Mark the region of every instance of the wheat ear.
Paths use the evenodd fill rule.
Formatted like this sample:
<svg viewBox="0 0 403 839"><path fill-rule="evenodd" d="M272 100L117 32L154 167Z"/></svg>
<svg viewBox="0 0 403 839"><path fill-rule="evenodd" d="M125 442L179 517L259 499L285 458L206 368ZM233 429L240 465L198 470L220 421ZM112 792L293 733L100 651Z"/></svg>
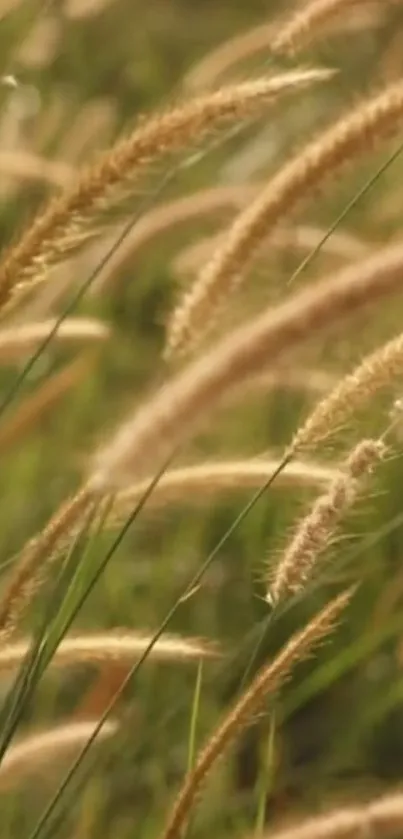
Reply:
<svg viewBox="0 0 403 839"><path fill-rule="evenodd" d="M113 202L113 198L122 186L139 174L155 159L170 152L177 152L202 139L215 128L237 122L253 115L284 92L328 77L328 72L319 70L298 70L270 78L263 78L225 87L213 93L195 99L161 115L151 117L140 125L128 138L122 140L79 175L75 184L50 202L17 243L8 249L0 265L0 307L4 307L13 292L27 283L44 275L48 267L62 258L84 231L84 222L93 220L95 213Z"/></svg>
<svg viewBox="0 0 403 839"><path fill-rule="evenodd" d="M5 586L0 602L0 635L4 639L15 630L20 616L36 589L43 566L48 568L58 544L86 515L94 504L93 494L85 487L62 505L41 533L25 546L15 568L11 573L9 581Z"/></svg>
<svg viewBox="0 0 403 839"><path fill-rule="evenodd" d="M341 519L353 505L362 488L363 480L374 468L379 461L385 456L386 448L382 441L361 440L350 452L340 473L331 484L327 492L316 500L307 516L302 519L272 576L266 598L271 605L275 605L289 594L296 593L302 589L313 572L321 555L328 545Z"/></svg>
<svg viewBox="0 0 403 839"><path fill-rule="evenodd" d="M65 637L58 646L50 663L50 667L64 667L82 663L99 664L110 662L127 663L139 658L148 647L153 636L138 632L117 629L111 632ZM151 650L151 657L157 661L182 662L219 657L220 653L217 645L199 638L190 638L174 635L164 634L158 640ZM0 672L13 669L21 663L29 651L32 643L30 639L22 639L13 643L3 645L0 650Z"/></svg>
<svg viewBox="0 0 403 839"><path fill-rule="evenodd" d="M294 207L297 202L343 164L354 159L363 152L369 150L381 139L397 130L403 119L403 81L390 86L381 94L363 103L342 117L282 168L270 181L262 193L235 220L228 232L222 246L218 248L175 309L168 325L166 348L167 358L186 350L197 342L210 329L216 315L223 303L227 304L229 295L242 281L248 267L255 257L263 241L275 224Z"/></svg>
<svg viewBox="0 0 403 839"><path fill-rule="evenodd" d="M303 424L297 431L292 440L289 449L290 455L294 455L297 451L308 448L325 439L341 425L354 412L362 408L378 390L390 384L394 377L401 375L403 368L403 332L365 357L359 365L339 382L332 391L321 400Z"/></svg>
<svg viewBox="0 0 403 839"><path fill-rule="evenodd" d="M353 839L365 836L370 837L381 837L398 838L402 835L403 823L403 795L400 791L360 804L359 802L350 807L333 809L320 815L305 819L283 829L271 830L266 839Z"/></svg>
<svg viewBox="0 0 403 839"><path fill-rule="evenodd" d="M161 389L142 407L128 418L95 457L89 484L95 490L106 492L132 482L170 452L179 444L183 445L214 409L243 386L253 376L263 369L267 371L269 363L273 366L290 351L325 328L354 314L366 305L374 304L384 297L403 287L403 246L399 245L379 251L375 257L339 272L334 276L298 292L278 307L267 311L227 336L200 358L196 359Z"/></svg>
<svg viewBox="0 0 403 839"><path fill-rule="evenodd" d="M98 728L98 721L82 721L46 729L38 733L29 735L21 739L8 749L2 760L0 767L0 784L5 783L28 772L37 772L38 765L49 760L58 760L73 751L73 752L90 738ZM118 729L118 723L112 720L104 722L97 736L102 740L114 735Z"/></svg>
<svg viewBox="0 0 403 839"><path fill-rule="evenodd" d="M289 675L292 668L309 654L317 644L332 632L342 612L346 607L352 595L352 590L348 590L329 602L326 606L304 629L293 636L272 662L263 666L248 689L244 692L233 708L214 732L196 759L195 767L189 772L175 801L161 839L179 839L202 786L206 780L217 760L251 720L269 695L273 695L282 685Z"/></svg>

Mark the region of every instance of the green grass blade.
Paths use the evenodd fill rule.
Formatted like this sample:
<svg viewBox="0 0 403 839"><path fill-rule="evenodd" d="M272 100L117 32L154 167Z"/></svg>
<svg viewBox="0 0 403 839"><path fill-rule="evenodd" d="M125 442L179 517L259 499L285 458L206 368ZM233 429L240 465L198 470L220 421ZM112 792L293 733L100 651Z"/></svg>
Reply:
<svg viewBox="0 0 403 839"><path fill-rule="evenodd" d="M358 204L363 197L373 188L381 177L399 157L403 151L403 142L395 150L381 165L376 171L365 183L347 204L326 232L318 244L311 250L291 276L287 282L287 286L291 285L306 269L314 260L330 237Z"/></svg>

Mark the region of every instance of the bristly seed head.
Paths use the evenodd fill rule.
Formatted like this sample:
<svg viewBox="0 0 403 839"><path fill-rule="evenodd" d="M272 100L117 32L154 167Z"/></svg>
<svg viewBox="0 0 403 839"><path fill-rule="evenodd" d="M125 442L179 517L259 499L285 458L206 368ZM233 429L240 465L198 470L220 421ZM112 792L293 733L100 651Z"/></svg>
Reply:
<svg viewBox="0 0 403 839"><path fill-rule="evenodd" d="M327 492L316 500L310 512L299 524L291 541L274 573L274 577L267 592L266 600L273 607L288 594L300 591L312 573L320 556L328 546L339 522L356 500L364 477L372 472L377 463L385 457L387 446L380 440L365 439L359 442L347 457L340 475L333 482Z"/></svg>

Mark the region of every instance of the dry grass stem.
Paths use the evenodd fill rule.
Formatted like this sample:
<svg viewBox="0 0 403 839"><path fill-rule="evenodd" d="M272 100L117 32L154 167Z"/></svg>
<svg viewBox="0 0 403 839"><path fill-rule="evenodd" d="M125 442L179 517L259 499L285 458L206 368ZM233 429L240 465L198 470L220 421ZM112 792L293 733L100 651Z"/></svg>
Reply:
<svg viewBox="0 0 403 839"><path fill-rule="evenodd" d="M272 606L290 594L294 594L304 588L307 580L312 574L321 556L328 546L341 519L355 502L362 488L363 480L375 467L380 460L385 456L386 448L382 442L369 439L360 441L349 454L341 471L332 483L327 492L316 500L307 516L302 519L272 576L266 598Z"/></svg>
<svg viewBox="0 0 403 839"><path fill-rule="evenodd" d="M40 766L49 767L48 761L54 762L69 756L82 746L94 733L97 726L97 721L90 720L58 726L22 738L9 748L2 760L0 767L0 784L3 785L19 779L27 773L37 773ZM118 724L114 721L106 721L102 726L96 739L103 740L114 735L118 729Z"/></svg>
<svg viewBox="0 0 403 839"><path fill-rule="evenodd" d="M323 610L301 631L293 635L274 660L263 666L249 687L243 694L215 731L197 757L195 766L186 777L173 806L161 839L178 839L196 802L198 794L217 760L251 721L253 717L269 696L277 692L289 675L294 666L312 652L316 645L332 632L342 612L346 607L352 595L352 590L348 590L329 602Z"/></svg>
<svg viewBox="0 0 403 839"><path fill-rule="evenodd" d="M109 444L104 446L95 457L93 470L89 480L92 489L106 492L132 482L175 448L179 443L183 446L218 405L244 387L252 376L275 365L288 353L324 329L350 317L363 308L403 288L403 246L399 245L378 251L376 256L339 272L334 276L296 293L277 308L270 309L226 337L204 355L194 361L181 371L120 427Z"/></svg>
<svg viewBox="0 0 403 839"><path fill-rule="evenodd" d="M240 491L251 488L256 488L266 481L279 464L280 460L264 458L235 461L210 462L169 470L164 473L149 499L148 510L177 500L187 503L201 503L217 493L229 491ZM300 461L293 461L280 473L278 486L326 486L338 476L338 471L330 466ZM151 477L116 494L111 519L114 525L125 519L136 502L141 498L150 482Z"/></svg>
<svg viewBox="0 0 403 839"><path fill-rule="evenodd" d="M65 366L49 377L36 388L34 392L23 399L12 416L0 423L0 450L14 444L25 434L33 429L54 407L61 399L86 377L92 366L92 358L86 356L80 358Z"/></svg>
<svg viewBox="0 0 403 839"><path fill-rule="evenodd" d="M197 277L193 286L187 290L175 310L168 327L166 355L170 357L187 349L198 341L210 328L220 307L228 301L229 294L240 284L266 236L277 222L294 207L297 202L343 164L372 149L379 140L398 130L402 123L403 113L403 81L388 87L382 94L370 99L343 116L308 145L272 178L262 193L236 218L223 243Z"/></svg>
<svg viewBox="0 0 403 839"><path fill-rule="evenodd" d="M360 409L382 388L390 384L394 377L400 377L403 369L403 332L396 337L366 356L360 364L348 375L343 378L330 393L321 400L294 436L289 449L291 454L310 447L325 439L342 425L352 413Z"/></svg>
<svg viewBox="0 0 403 839"><path fill-rule="evenodd" d="M281 94L307 84L327 78L329 72L318 70L296 70L271 78L262 78L222 88L216 92L194 99L158 116L152 116L141 124L130 136L120 141L109 151L100 156L98 162L85 168L71 187L53 199L28 228L19 241L8 249L0 265L0 308L4 307L13 293L29 282L41 279L49 266L62 259L83 233L85 222L94 222L94 215L114 202L114 193L120 197L122 185L142 172L151 162L165 154L177 152L201 140L218 127L235 123L254 115Z"/></svg>
<svg viewBox="0 0 403 839"><path fill-rule="evenodd" d="M56 323L56 319L49 319L42 322L13 325L0 329L0 363L5 364L15 362L31 353L52 333ZM67 318L60 325L55 335L54 340L57 344L96 343L104 341L110 337L110 331L107 325L98 320L83 317L79 318Z"/></svg>
<svg viewBox="0 0 403 839"><path fill-rule="evenodd" d="M142 655L149 645L153 636L124 629L110 632L75 636L64 638L58 646L50 664L51 667L63 667L81 663L100 664L110 662L129 663ZM217 645L199 638L189 638L165 634L156 643L149 654L155 661L180 662L219 657L220 653ZM4 645L0 651L0 671L13 669L20 664L29 651L31 642L29 638Z"/></svg>
<svg viewBox="0 0 403 839"><path fill-rule="evenodd" d="M93 498L90 492L84 488L63 504L38 536L29 542L23 550L15 567L10 573L10 578L3 591L0 601L0 634L4 641L17 627L20 616L31 600L45 572L49 570L52 559L59 544L79 522L83 520L93 504Z"/></svg>
<svg viewBox="0 0 403 839"><path fill-rule="evenodd" d="M334 809L328 812L301 821L284 829L271 830L266 839L353 839L365 836L370 837L386 837L398 839L402 834L403 824L403 793L397 792L361 804L358 802L350 807Z"/></svg>
<svg viewBox="0 0 403 839"><path fill-rule="evenodd" d="M325 241L325 230L300 224L296 226L275 230L267 243L263 243L262 247L259 251L259 256L265 259L272 256L273 249L288 250L305 253L317 247L323 242L321 249L322 254L342 260L352 260L363 258L370 253L370 247L358 238L346 232L336 231ZM205 262L210 259L217 248L221 248L225 240L226 231L200 239L183 249L175 258L173 262L173 271L180 277L192 274L200 270Z"/></svg>

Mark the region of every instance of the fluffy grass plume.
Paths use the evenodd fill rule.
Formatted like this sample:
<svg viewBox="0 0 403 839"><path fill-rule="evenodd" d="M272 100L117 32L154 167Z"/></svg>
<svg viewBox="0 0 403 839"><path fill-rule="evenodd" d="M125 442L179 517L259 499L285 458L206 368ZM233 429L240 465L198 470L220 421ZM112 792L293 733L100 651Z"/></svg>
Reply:
<svg viewBox="0 0 403 839"><path fill-rule="evenodd" d="M192 67L185 77L184 82L187 89L192 92L201 91L213 87L223 75L237 63L263 50L269 50L275 31L274 23L265 23L252 28L222 43L206 55Z"/></svg>
<svg viewBox="0 0 403 839"><path fill-rule="evenodd" d="M99 664L111 662L128 663L140 657L149 646L152 636L147 634L123 629L116 629L109 632L71 636L63 639L57 648L51 662L50 667L64 667L82 663ZM188 638L175 635L164 634L155 644L150 653L153 660L171 662L184 662L217 657L221 654L217 645L198 638ZM21 664L31 647L31 640L22 639L13 643L3 645L0 651L0 671L10 670Z"/></svg>
<svg viewBox="0 0 403 839"><path fill-rule="evenodd" d="M378 12L387 4L382 0L365 4L358 0L314 0L310 3L298 4L298 8L287 17L281 25L275 21L263 23L237 35L220 44L194 65L185 77L184 82L188 89L195 92L213 87L221 77L235 69L236 65L261 53L265 53L269 56L274 53L293 54L302 49L322 31L322 24L331 23L333 28L326 34L331 34L337 24L336 32L342 29L349 29L356 19L359 11L361 19L358 23L364 28L377 26L380 19ZM345 14L351 8L352 15Z"/></svg>
<svg viewBox="0 0 403 839"><path fill-rule="evenodd" d="M24 611L38 585L38 580L44 572L44 567L48 570L56 549L62 539L76 526L78 522L83 520L93 505L93 495L84 488L63 504L50 520L41 533L29 542L23 550L15 566L6 581L0 600L0 635L3 640L17 629L20 616Z"/></svg>
<svg viewBox="0 0 403 839"><path fill-rule="evenodd" d="M301 7L298 6L296 10L280 28L272 41L271 48L273 52L294 55L310 41L314 38L323 25L334 21L338 14L342 16L344 21L349 10L362 6L361 0L310 0Z"/></svg>
<svg viewBox="0 0 403 839"><path fill-rule="evenodd" d="M70 165L61 161L48 160L25 150L18 150L8 151L2 150L0 153L0 172L8 177L12 176L17 179L27 181L37 181L41 183L50 184L57 187L65 187L73 180L74 170Z"/></svg>
<svg viewBox="0 0 403 839"><path fill-rule="evenodd" d="M375 467L380 460L384 458L386 451L385 445L379 440L364 439L357 444L349 454L339 474L331 484L326 493L320 496L314 503L309 513L304 517L296 528L295 532L272 576L266 598L271 605L275 605L287 596L301 590L312 573L325 549L329 544L340 521L354 503L362 488L363 480Z"/></svg>
<svg viewBox="0 0 403 839"><path fill-rule="evenodd" d="M84 745L97 728L98 722L90 720L69 723L61 726L56 726L22 738L11 746L2 759L0 766L0 786L8 785L10 782L14 783L27 774L36 774L40 768L49 770L49 763L54 764L74 753ZM105 722L99 731L98 738L103 740L114 735L118 729L118 723L111 720Z"/></svg>
<svg viewBox="0 0 403 839"><path fill-rule="evenodd" d="M403 795L400 791L361 803L359 802L344 808L339 807L300 821L283 829L272 830L265 835L265 839L352 839L360 836L387 837L393 839L402 835L403 823Z"/></svg>
<svg viewBox="0 0 403 839"><path fill-rule="evenodd" d="M351 588L329 602L301 631L292 636L274 660L260 669L253 681L211 736L206 745L197 756L194 768L189 772L175 801L161 839L179 839L196 802L198 794L217 760L241 733L261 708L267 697L277 692L289 675L294 666L309 655L322 640L331 634L341 614L351 599L352 593Z"/></svg>
<svg viewBox="0 0 403 839"><path fill-rule="evenodd" d="M168 326L166 348L167 359L187 350L201 339L211 327L215 317L223 304L227 302L232 291L241 284L263 241L276 223L292 210L296 203L323 182L325 178L334 174L341 165L354 160L364 152L370 152L379 141L399 130L403 119L403 81L389 86L380 94L362 103L342 116L287 163L271 178L263 191L235 220L228 232L224 241L200 272L191 288L187 290L174 311Z"/></svg>
<svg viewBox="0 0 403 839"><path fill-rule="evenodd" d="M352 234L336 230L329 238L325 239L325 230L320 228L306 225L295 225L289 227L279 228L274 231L266 244L265 242L259 252L262 262L272 255L273 249L281 251L293 250L304 253L309 252L321 245L321 254L344 260L351 260L363 258L370 253L370 246ZM213 254L216 248L221 247L225 240L226 231L200 239L184 248L176 255L173 261L173 271L180 277L186 277L200 270L203 265Z"/></svg>
<svg viewBox="0 0 403 839"><path fill-rule="evenodd" d="M91 222L98 211L112 205L117 193L120 198L122 185L142 172L154 161L163 155L185 149L195 141L199 142L216 128L238 122L257 113L284 92L298 89L303 85L326 79L329 71L317 70L295 70L270 78L261 78L221 88L217 91L192 100L160 115L152 116L110 150L100 156L98 161L84 169L70 187L52 200L27 229L18 242L10 247L0 263L0 307L4 307L11 295L26 284L43 277L48 267L63 258L83 232L86 222Z"/></svg>
<svg viewBox="0 0 403 839"><path fill-rule="evenodd" d="M166 471L151 495L148 508L152 509L158 506L164 506L171 501L180 501L197 504L210 499L212 495L230 491L239 491L258 487L266 480L278 466L280 461L266 457L259 459L207 462L177 468ZM291 486L326 486L337 476L338 470L330 466L296 460L290 463L279 475L279 485L284 487ZM141 498L150 482L150 477L117 493L114 502L111 518L115 525L126 518L136 502Z"/></svg>
<svg viewBox="0 0 403 839"><path fill-rule="evenodd" d="M210 416L214 409L263 369L267 372L269 364L276 365L286 354L325 329L352 316L366 306L378 304L379 300L403 288L403 245L396 245L378 251L376 255L296 293L277 308L270 309L226 337L204 355L194 361L163 387L142 407L130 415L107 444L96 455L89 484L93 491L108 492L131 482L160 458L164 459L179 443L183 445ZM377 362L376 368L386 368ZM348 393L355 390L349 386ZM343 408L348 410L349 403Z"/></svg>
<svg viewBox="0 0 403 839"><path fill-rule="evenodd" d="M7 364L17 361L33 352L55 329L56 319L49 319L42 322L13 325L0 329L0 363ZM67 318L60 325L54 337L55 342L60 345L81 344L90 344L103 342L110 337L110 331L108 326L100 321L95 319L81 317L79 318Z"/></svg>
<svg viewBox="0 0 403 839"><path fill-rule="evenodd" d="M403 332L366 356L358 366L349 374L340 380L333 390L320 401L293 437L289 450L291 454L310 447L325 439L341 426L352 413L360 409L382 388L390 384L394 378L401 376L403 368Z"/></svg>
<svg viewBox="0 0 403 839"><path fill-rule="evenodd" d="M158 236L170 232L173 227L184 224L217 214L221 215L242 208L258 192L259 186L247 184L232 186L221 186L203 189L157 206L140 217L122 245L100 272L93 287L95 292L108 286L114 276L128 264L146 246Z"/></svg>

